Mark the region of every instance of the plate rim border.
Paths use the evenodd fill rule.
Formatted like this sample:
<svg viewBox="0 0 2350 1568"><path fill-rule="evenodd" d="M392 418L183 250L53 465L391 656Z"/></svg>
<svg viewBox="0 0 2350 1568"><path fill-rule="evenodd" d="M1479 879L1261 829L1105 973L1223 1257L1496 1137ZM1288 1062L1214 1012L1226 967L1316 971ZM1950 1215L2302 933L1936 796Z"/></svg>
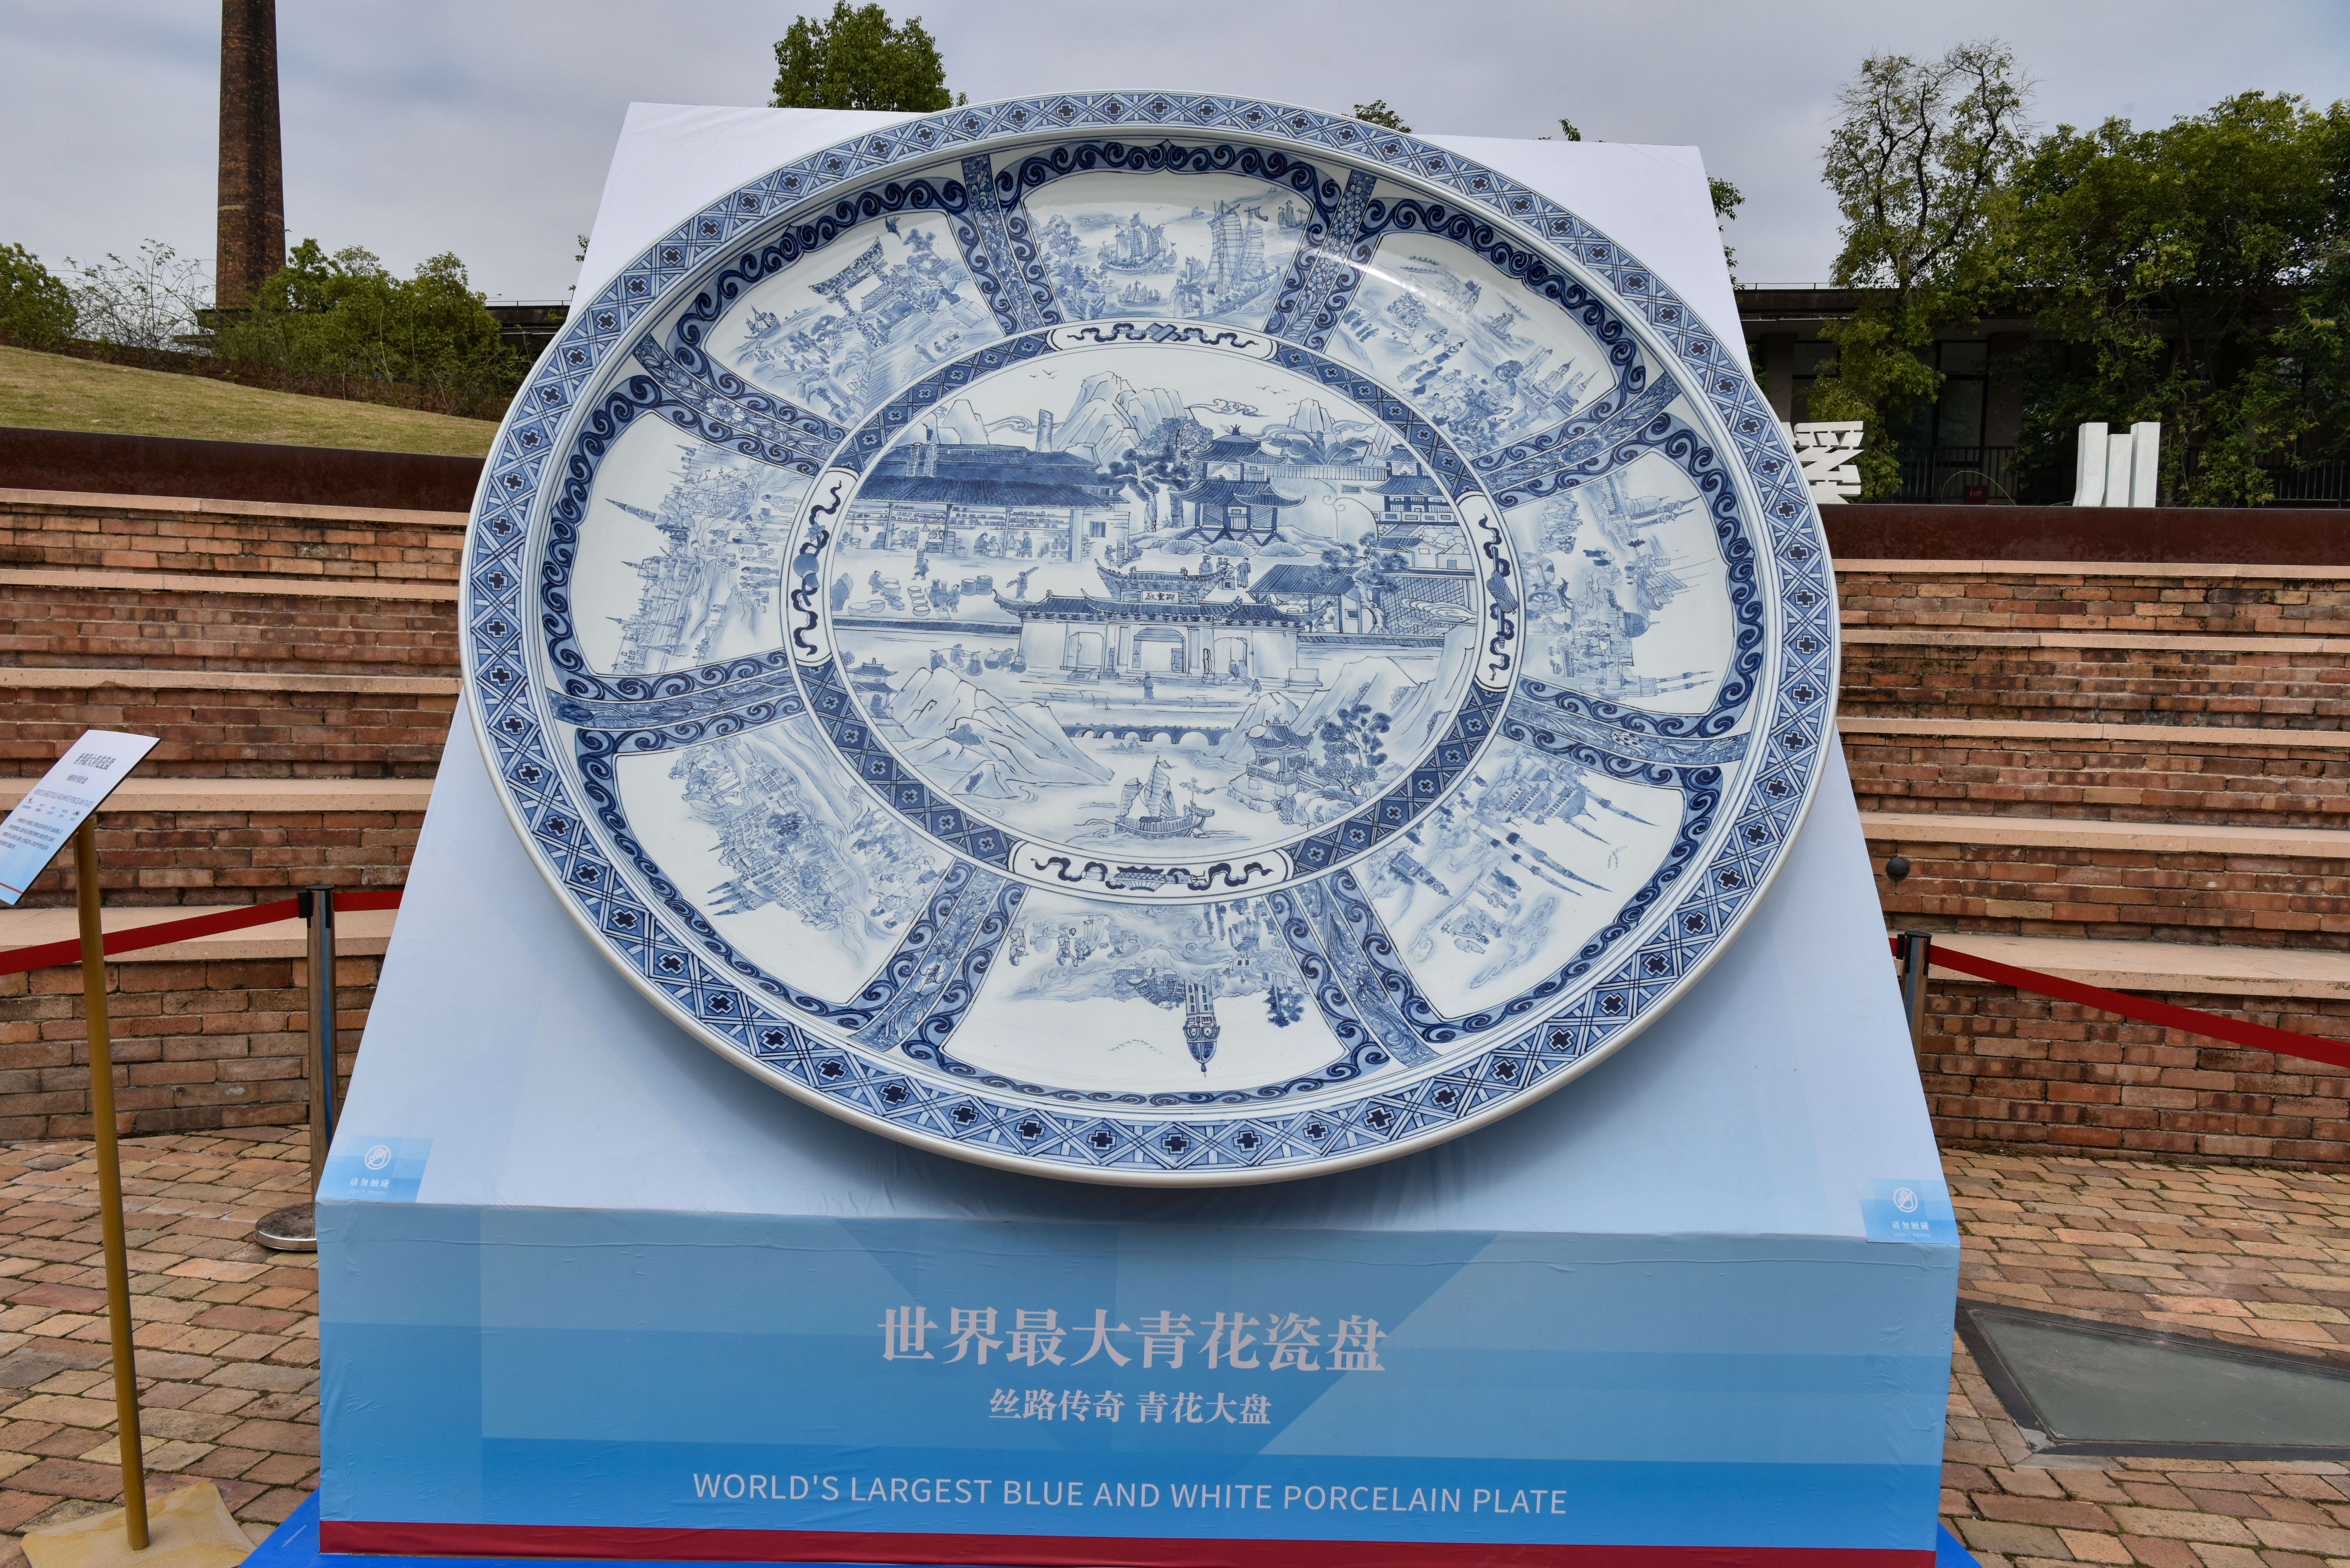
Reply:
<svg viewBox="0 0 2350 1568"><path fill-rule="evenodd" d="M1485 221L1503 227L1534 253L1555 262L1565 246L1496 204L1517 190L1529 199L1529 217L1545 203L1615 251L1615 275L1638 274L1648 305L1669 300L1685 313L1685 334L1720 343L1723 337L1632 252L1554 198L1461 154L1404 132L1381 131L1344 148L1309 131L1360 126L1349 117L1248 95L1103 88L1076 93L1030 94L959 106L815 147L702 201L606 279L594 298L573 306L572 315L536 361L494 435L469 513L460 573L461 607L471 599L484 511L511 428L525 416L521 393L540 382L540 371L599 306L629 305L616 294L632 275L667 269L659 254L679 238L696 244L689 231L714 210L797 167L831 156L842 164L835 180L750 214L740 226L708 238L708 254L676 264L672 284L644 293L635 312L611 332L616 342L633 338L644 317L656 313L675 283L700 272L746 228L757 228L902 162L952 160L956 155L1085 131L1170 139L1186 134L1280 137L1334 156L1343 163L1384 164L1403 182L1440 191L1448 182L1460 187L1448 199L1482 207ZM536 843L494 761L497 748L484 705L473 700L474 653L470 615L459 629L464 682L460 691L492 788L525 853L566 915L610 966L689 1037L756 1080L837 1121L922 1151L1020 1175L1109 1187L1196 1190L1302 1180L1357 1169L1426 1151L1527 1109L1616 1054L1683 999L1736 942L1775 885L1806 825L1828 767L1821 759L1835 738L1844 639L1835 608L1834 562L1823 520L1776 418L1766 403L1758 441L1794 472L1791 483L1810 523L1828 607L1823 618L1826 691L1801 791L1780 846L1748 894L1695 963L1679 976L1663 1005L1649 1008L1534 1085L1515 1088L1482 1108L1417 1133L1329 1157L1279 1165L1164 1169L1087 1167L954 1142L817 1093L756 1056L715 1036L634 967L619 961ZM1211 120L1089 119L1090 114L1122 99L1133 105L1153 99L1215 104L1219 109ZM1753 493L1755 537L1767 544L1770 526L1761 481L1726 428L1724 471L1734 469ZM926 124L941 133L919 150L878 165L862 161L859 150L877 138L898 141ZM1212 1107L1189 1107L1175 1115L1152 1116L1147 1107L1101 1107L1103 1116L1133 1116L1176 1126L1193 1121L1248 1119L1248 1107L1236 1106L1226 1117L1201 1114ZM1628 299L1624 313L1640 316L1639 329L1659 342L1642 342L1643 350L1661 348L1675 369L1694 369L1664 328ZM1011 130L993 123L956 137L949 121L968 115L993 121L1024 109L1036 110L1032 121ZM1754 374L1721 357L1704 368L1711 373L1728 369L1759 395ZM1615 286L1608 272L1585 272L1593 265L1577 257L1569 277ZM583 404L567 400L555 423L572 430ZM580 370L582 386L598 380L609 361L599 357ZM1780 567L1778 551L1757 549L1758 566ZM1702 385L1683 387L1691 403L1706 403ZM559 458L559 445L530 460L548 464ZM1764 740L1775 725L1757 722L1748 732ZM1372 142L1395 143L1394 156L1378 157ZM1253 110L1263 119L1243 127L1233 121ZM1416 159L1441 162L1442 171L1412 166ZM543 486L530 511L543 514L546 493ZM522 530L525 545L532 534L526 517ZM1770 602L1783 597L1774 583ZM1481 180L1492 188L1471 190Z"/></svg>

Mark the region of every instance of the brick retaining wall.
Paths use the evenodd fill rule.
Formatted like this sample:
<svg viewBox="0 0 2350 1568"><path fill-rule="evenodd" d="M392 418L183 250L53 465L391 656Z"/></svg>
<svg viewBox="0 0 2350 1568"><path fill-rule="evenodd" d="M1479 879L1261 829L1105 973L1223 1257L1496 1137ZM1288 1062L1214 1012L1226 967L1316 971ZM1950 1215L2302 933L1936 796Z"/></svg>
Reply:
<svg viewBox="0 0 2350 1568"><path fill-rule="evenodd" d="M1898 815L1873 828L1868 849L1876 867L1898 851L1910 861L1911 872L1897 889L1879 884L1888 921L1898 928L2043 938L2148 940L2298 950L2350 951L2350 860L2282 852L2199 852L2187 849L1954 843L1939 828L1905 836Z"/></svg>
<svg viewBox="0 0 2350 1568"><path fill-rule="evenodd" d="M2250 1051L1995 985L1936 980L1919 1068L1938 1137L1950 1144L2312 1166L2350 1166L2350 1070ZM109 963L108 972L120 1108L126 1134L303 1123L307 1117L301 959ZM0 978L0 1139L88 1137L88 1068L78 969L68 966ZM2350 1042L2350 1001L2288 1002L2289 1012L2243 1012L2240 998L2177 994L2160 1001ZM346 1085L372 1002L380 959L343 956L338 963L339 1071Z"/></svg>
<svg viewBox="0 0 2350 1568"><path fill-rule="evenodd" d="M136 507L115 499L32 492L0 494L0 564L20 566L101 568L123 572L221 573L454 583L463 542L462 514L384 510L371 514L344 510L232 501L176 501L165 497Z"/></svg>
<svg viewBox="0 0 2350 1568"><path fill-rule="evenodd" d="M0 626L0 667L97 667L244 671L454 676L459 663L455 617L451 603L359 594L207 590L179 586L200 578L146 576L121 587L84 581L15 581L7 583L8 625Z"/></svg>
<svg viewBox="0 0 2350 1568"><path fill-rule="evenodd" d="M118 730L162 737L140 766L146 777L430 777L435 773L456 704L453 679L242 675L188 672L182 681L134 679L140 671L8 670L0 686L11 722L0 742L0 774L36 776L47 772L65 745L89 728Z"/></svg>
<svg viewBox="0 0 2350 1568"><path fill-rule="evenodd" d="M307 1118L305 960L294 958L109 963L107 972L118 1113L124 1134L301 1124ZM88 1066L79 968L65 966L0 977L0 1140L89 1137ZM379 956L338 956L338 1095L354 1062L381 965Z"/></svg>
<svg viewBox="0 0 2350 1568"><path fill-rule="evenodd" d="M1838 607L1846 625L1877 628L1963 628L1979 631L2010 630L2289 636L2331 632L2350 611L2350 575L2337 569L2296 573L2242 567L2176 566L2145 573L2048 565L2038 569L1970 570L1940 561L1886 562L1868 560L1838 567ZM2329 514L2336 527L2350 540L2350 514Z"/></svg>
<svg viewBox="0 0 2350 1568"><path fill-rule="evenodd" d="M1831 550L1837 558L1965 560L2175 562L2333 565L2350 563L2350 532L2339 509L2303 507L2235 508L2077 508L2067 505L2000 506L1888 503L1834 505L1821 509Z"/></svg>
<svg viewBox="0 0 2350 1568"><path fill-rule="evenodd" d="M1956 1146L2040 1147L2054 1151L2149 1155L2178 1159L2350 1167L2350 1071L2232 1046L1999 986L1936 980L1919 1068L1938 1137ZM301 959L109 963L108 972L120 1109L128 1133L296 1124L307 1120ZM88 1137L88 1069L78 970L70 966L0 978L0 1139ZM2160 1001L2350 1042L2350 1001L2290 1001L2288 1012L2244 1012L2241 998L2178 993ZM338 961L339 1069L346 1085L372 1002L380 959L344 956Z"/></svg>
<svg viewBox="0 0 2350 1568"><path fill-rule="evenodd" d="M1938 1137L1950 1145L2037 1146L2051 1151L2157 1156L2170 1159L2272 1161L2294 1165L2350 1166L2350 1070L2241 1048L2000 986L1937 980L1929 986L1927 1031L1918 1064ZM2285 1011L2246 1011L2241 998L2177 993L2158 998L2175 1005L2255 1020L2273 1027L2350 1042L2350 1001L2277 1001Z"/></svg>
<svg viewBox="0 0 2350 1568"><path fill-rule="evenodd" d="M0 426L0 485L26 489L97 491L120 494L221 497L276 503L469 511L483 465L481 459L442 455Z"/></svg>
<svg viewBox="0 0 2350 1568"><path fill-rule="evenodd" d="M2033 733L1986 723L1984 732L1909 734L1873 732L1849 718L1841 730L1856 796L1863 811L2001 814L2004 815L2270 826L2340 827L2350 810L2350 746L2313 744L2304 731L2234 731L2259 738L2238 743L2210 727L2173 726L2151 740L2129 729L2106 739L2092 725L2043 727L2078 733Z"/></svg>
<svg viewBox="0 0 2350 1568"><path fill-rule="evenodd" d="M2196 728L2338 731L2350 726L2350 638L2258 639L2253 647L2152 649L2140 646L2033 648L1989 646L1977 641L1939 643L1884 642L1874 639L1918 634L1865 630L1846 640L1839 717L1909 716L2040 722L2167 723ZM2007 635L2062 637L2062 633Z"/></svg>

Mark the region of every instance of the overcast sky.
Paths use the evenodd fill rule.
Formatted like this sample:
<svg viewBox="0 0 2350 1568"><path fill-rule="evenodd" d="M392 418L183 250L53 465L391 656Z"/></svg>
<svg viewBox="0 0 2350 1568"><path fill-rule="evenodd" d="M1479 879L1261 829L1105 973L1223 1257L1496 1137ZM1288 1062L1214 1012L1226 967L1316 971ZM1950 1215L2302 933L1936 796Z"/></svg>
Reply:
<svg viewBox="0 0 2350 1568"><path fill-rule="evenodd" d="M2035 119L2088 124L2113 113L2154 124L2243 90L2298 91L2322 103L2350 92L2350 4L2334 0L1979 0L1952 4L1645 0L1633 5L1362 0L1345 5L1236 0L1125 5L1061 0L920 0L956 88L977 100L1057 90L1138 87L1258 95L1340 110L1383 97L1420 130L1534 138L1565 114L1596 139L1693 144L1749 197L1732 234L1743 282L1823 278L1836 245L1836 214L1816 175L1835 89L1871 50L1930 55L1971 36L2006 39L2036 85ZM279 36L287 215L294 237L369 246L403 273L431 254L454 249L493 297L560 298L575 275L573 236L589 226L614 140L628 101L763 105L774 78L771 46L800 7L789 3L478 0L280 0ZM22 243L54 266L160 238L211 265L215 194L217 9L203 0L0 0L0 242Z"/></svg>

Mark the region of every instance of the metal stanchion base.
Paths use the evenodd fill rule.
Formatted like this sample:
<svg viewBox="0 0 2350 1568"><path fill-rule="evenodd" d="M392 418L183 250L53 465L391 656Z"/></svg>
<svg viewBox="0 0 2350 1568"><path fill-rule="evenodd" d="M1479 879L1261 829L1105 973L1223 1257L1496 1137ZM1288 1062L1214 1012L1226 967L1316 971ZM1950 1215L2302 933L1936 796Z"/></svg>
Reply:
<svg viewBox="0 0 2350 1568"><path fill-rule="evenodd" d="M317 1251L317 1241L314 1206L308 1202L273 1210L256 1223L254 1239L265 1248L282 1251Z"/></svg>

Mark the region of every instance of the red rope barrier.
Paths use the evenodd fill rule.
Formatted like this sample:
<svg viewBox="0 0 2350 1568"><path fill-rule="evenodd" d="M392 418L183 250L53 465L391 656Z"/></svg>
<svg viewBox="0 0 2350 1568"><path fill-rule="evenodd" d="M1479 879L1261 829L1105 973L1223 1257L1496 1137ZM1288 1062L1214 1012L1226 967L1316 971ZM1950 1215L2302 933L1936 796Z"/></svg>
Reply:
<svg viewBox="0 0 2350 1568"><path fill-rule="evenodd" d="M2027 992L2262 1051L2350 1068L2350 1044L2145 999L1989 960L1936 944L1929 954L1932 965ZM108 956L298 918L299 899L287 899L105 934L102 950ZM80 961L78 939L0 952L0 976ZM338 913L397 908L401 900L400 889L337 892L333 902Z"/></svg>
<svg viewBox="0 0 2350 1568"><path fill-rule="evenodd" d="M299 898L285 899L152 925L123 929L104 934L102 948L107 956L299 918ZM78 938L0 952L0 976L81 961ZM338 913L398 908L401 898L400 889L337 892L333 903Z"/></svg>
<svg viewBox="0 0 2350 1568"><path fill-rule="evenodd" d="M2350 1068L2350 1044L2162 1002L2085 984L1950 950L1937 943L1930 949L1930 964L2016 989L2246 1047Z"/></svg>

